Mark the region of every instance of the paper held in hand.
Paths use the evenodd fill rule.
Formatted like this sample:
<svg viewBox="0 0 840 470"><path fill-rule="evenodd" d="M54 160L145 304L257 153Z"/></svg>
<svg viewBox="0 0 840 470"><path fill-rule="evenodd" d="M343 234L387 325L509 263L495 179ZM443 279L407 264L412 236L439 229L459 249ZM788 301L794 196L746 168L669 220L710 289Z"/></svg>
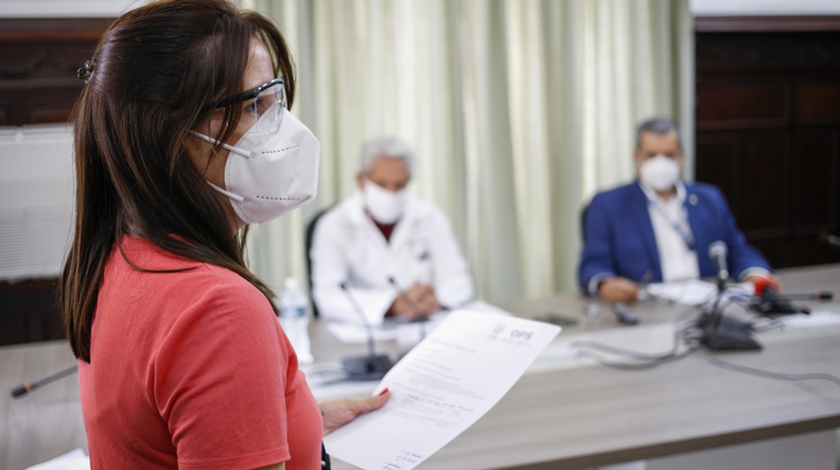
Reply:
<svg viewBox="0 0 840 470"><path fill-rule="evenodd" d="M502 315L461 310L454 312L428 337L403 358L383 379L374 394L388 387L392 396L382 409L360 417L325 437L326 448L330 455L366 470L410 470L417 466L473 424L496 404L509 390L536 358L561 330L559 326Z"/></svg>

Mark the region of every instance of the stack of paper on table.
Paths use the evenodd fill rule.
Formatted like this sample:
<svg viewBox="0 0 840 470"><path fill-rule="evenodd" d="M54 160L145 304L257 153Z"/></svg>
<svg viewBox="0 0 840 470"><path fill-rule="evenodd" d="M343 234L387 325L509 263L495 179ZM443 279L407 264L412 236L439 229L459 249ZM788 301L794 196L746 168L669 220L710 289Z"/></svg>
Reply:
<svg viewBox="0 0 840 470"><path fill-rule="evenodd" d="M666 282L662 283L653 283L646 286L645 290L647 294L653 297L669 301L687 305L702 305L714 299L717 292L717 287L715 284L697 279L690 279L690 280ZM750 282L740 284L731 284L727 285L727 292L731 294L751 294L753 291L753 286Z"/></svg>
<svg viewBox="0 0 840 470"><path fill-rule="evenodd" d="M441 311L431 316L428 321L422 324L417 323L395 322L386 321L371 325L370 329L373 335L374 341L391 341L395 340L407 343L417 343L420 339L421 331L428 335L449 316L449 311ZM367 342L369 334L368 327L357 322L327 322L327 328L329 332L343 343L358 344ZM473 311L509 315L509 313L497 307L482 301L472 301L465 305L461 309Z"/></svg>
<svg viewBox="0 0 840 470"><path fill-rule="evenodd" d="M82 449L77 449L40 464L26 468L26 470L90 470L91 467L89 458Z"/></svg>

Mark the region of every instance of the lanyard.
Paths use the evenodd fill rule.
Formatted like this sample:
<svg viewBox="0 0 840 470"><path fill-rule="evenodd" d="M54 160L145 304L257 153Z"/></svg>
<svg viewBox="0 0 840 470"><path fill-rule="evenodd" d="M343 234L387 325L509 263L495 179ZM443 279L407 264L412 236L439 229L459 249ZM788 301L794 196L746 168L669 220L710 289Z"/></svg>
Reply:
<svg viewBox="0 0 840 470"><path fill-rule="evenodd" d="M330 458L325 449L325 447L322 440L321 449L321 466L322 470L331 470L331 465Z"/></svg>
<svg viewBox="0 0 840 470"><path fill-rule="evenodd" d="M660 206L657 202L654 201L646 195L648 201L648 205L653 207L662 217L681 237L689 250L694 251L695 247L695 242L693 237L689 230L686 230L687 223L680 223L672 220Z"/></svg>

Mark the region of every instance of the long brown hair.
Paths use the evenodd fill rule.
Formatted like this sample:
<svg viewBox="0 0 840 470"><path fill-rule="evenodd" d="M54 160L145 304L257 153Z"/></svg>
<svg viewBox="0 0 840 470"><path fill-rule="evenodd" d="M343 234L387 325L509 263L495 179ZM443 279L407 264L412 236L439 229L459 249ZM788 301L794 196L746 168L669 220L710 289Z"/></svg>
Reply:
<svg viewBox="0 0 840 470"><path fill-rule="evenodd" d="M271 52L276 74L284 78L289 107L294 99L294 65L282 35L268 19L254 12L240 11L226 0L160 0L130 11L116 20L101 39L93 56L93 70L74 111L75 138L76 208L74 238L60 282L60 300L70 342L76 357L90 362L91 330L106 261L122 236L130 232L173 254L230 269L258 288L271 301L274 296L270 289L246 268L243 255L245 231L237 232L233 213L207 184L201 171L186 154L184 142L188 132L209 117L208 103L242 91L251 37L261 38ZM223 143L237 126L241 107L227 107L217 140Z"/></svg>

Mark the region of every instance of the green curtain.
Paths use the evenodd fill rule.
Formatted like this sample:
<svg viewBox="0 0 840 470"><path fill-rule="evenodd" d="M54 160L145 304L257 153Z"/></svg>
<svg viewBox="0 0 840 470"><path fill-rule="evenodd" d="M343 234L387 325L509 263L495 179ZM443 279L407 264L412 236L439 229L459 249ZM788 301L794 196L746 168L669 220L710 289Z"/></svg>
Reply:
<svg viewBox="0 0 840 470"><path fill-rule="evenodd" d="M384 133L398 134L414 147L418 157L412 187L415 196L440 205L449 216L475 276L478 297L491 301L538 296L575 289L576 268L581 244L580 211L595 192L633 179L634 128L641 120L656 115L672 116L682 122L686 143L686 178L691 179L693 163L693 26L687 0L240 0L240 5L270 15L285 34L297 60L300 95L293 112L312 128L323 144L318 201L280 220L252 229L249 254L252 268L276 289L287 275L305 278L303 238L305 224L313 214L354 191L359 149L365 139Z"/></svg>

